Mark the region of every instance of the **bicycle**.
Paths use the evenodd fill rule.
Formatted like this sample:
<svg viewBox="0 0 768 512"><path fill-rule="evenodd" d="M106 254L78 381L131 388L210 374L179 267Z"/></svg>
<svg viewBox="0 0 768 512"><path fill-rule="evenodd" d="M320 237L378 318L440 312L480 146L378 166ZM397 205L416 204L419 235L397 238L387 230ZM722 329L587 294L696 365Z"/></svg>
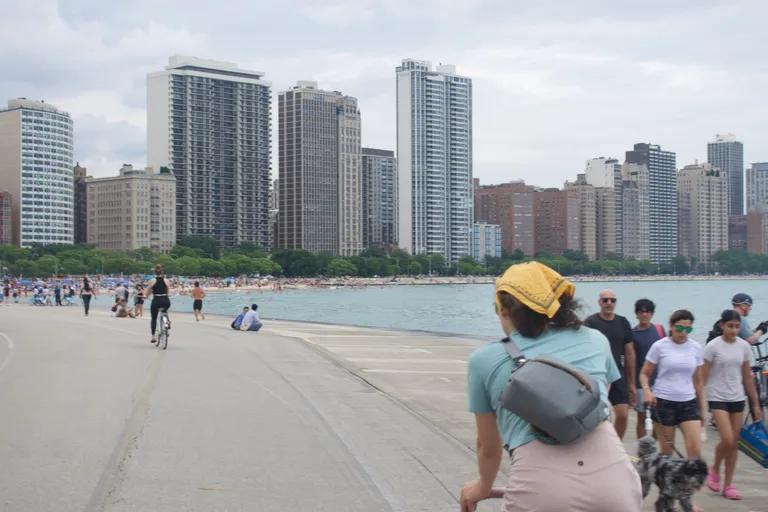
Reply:
<svg viewBox="0 0 768 512"><path fill-rule="evenodd" d="M170 322L168 314L166 309L160 309L158 317L158 330L156 344L158 348L165 350L167 349L168 339L170 327Z"/></svg>
<svg viewBox="0 0 768 512"><path fill-rule="evenodd" d="M761 348L767 341L757 342L752 346L755 353L755 365L751 366L751 370L757 392L759 405L764 421L766 417L766 409L768 409L768 353L763 354Z"/></svg>

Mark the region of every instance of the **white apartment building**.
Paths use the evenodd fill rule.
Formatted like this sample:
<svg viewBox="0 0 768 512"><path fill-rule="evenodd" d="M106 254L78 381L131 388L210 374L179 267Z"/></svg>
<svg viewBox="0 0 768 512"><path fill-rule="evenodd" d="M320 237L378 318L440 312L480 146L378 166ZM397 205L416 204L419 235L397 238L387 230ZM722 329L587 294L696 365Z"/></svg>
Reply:
<svg viewBox="0 0 768 512"><path fill-rule="evenodd" d="M472 110L472 79L457 74L454 65L439 65L434 71L430 62L406 59L396 68L397 80L397 146L399 207L398 224L399 247L415 254L442 254L449 265L457 261L463 256L472 254L473 195Z"/></svg>
<svg viewBox="0 0 768 512"><path fill-rule="evenodd" d="M73 122L69 114L43 101L30 101L24 98L9 100L7 108L0 109L0 190L8 190L13 198L12 211L12 240L14 245L28 247L33 244L72 244L74 240Z"/></svg>
<svg viewBox="0 0 768 512"><path fill-rule="evenodd" d="M695 258L699 264L709 263L714 252L728 249L728 234L729 180L726 174L708 163L696 164L685 166L678 174L678 243L680 255L690 258Z"/></svg>
<svg viewBox="0 0 768 512"><path fill-rule="evenodd" d="M243 242L269 247L269 204L271 161L271 84L263 79L264 73L239 69L236 64L183 56L173 56L165 70L147 74L147 131L148 165L155 169L170 168L177 180L177 236L181 238L188 235L212 237L223 247L231 247Z"/></svg>
<svg viewBox="0 0 768 512"><path fill-rule="evenodd" d="M157 252L170 252L176 242L176 180L172 173L157 173L151 168L140 170L126 164L120 170L118 176L101 178L86 178L87 214L87 243L95 244L99 249L118 250L132 250L144 247L148 247Z"/></svg>

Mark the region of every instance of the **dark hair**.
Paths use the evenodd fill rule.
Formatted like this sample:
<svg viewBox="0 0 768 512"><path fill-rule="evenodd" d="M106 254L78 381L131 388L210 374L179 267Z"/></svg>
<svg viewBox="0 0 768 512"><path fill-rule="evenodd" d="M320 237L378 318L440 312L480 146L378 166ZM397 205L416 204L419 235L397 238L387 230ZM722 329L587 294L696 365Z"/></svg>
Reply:
<svg viewBox="0 0 768 512"><path fill-rule="evenodd" d="M160 276L163 274L163 270L162 265L158 264L156 264L154 268L155 274L156 276Z"/></svg>
<svg viewBox="0 0 768 512"><path fill-rule="evenodd" d="M195 287L199 287L200 285L199 281L196 281L194 284Z"/></svg>
<svg viewBox="0 0 768 512"><path fill-rule="evenodd" d="M736 321L741 322L741 315L737 312L731 309L727 309L722 312L720 322L723 323L730 321Z"/></svg>
<svg viewBox="0 0 768 512"><path fill-rule="evenodd" d="M694 321L694 316L690 311L686 310L676 310L671 316L669 322L671 326L682 320L689 320L692 324Z"/></svg>
<svg viewBox="0 0 768 512"><path fill-rule="evenodd" d="M654 302L648 299L638 299L635 304L635 313L643 311L655 312L655 306Z"/></svg>
<svg viewBox="0 0 768 512"><path fill-rule="evenodd" d="M254 303L254 304L251 305L251 309L255 311L258 309L258 305Z"/></svg>
<svg viewBox="0 0 768 512"><path fill-rule="evenodd" d="M503 309L508 310L508 316L521 336L528 338L538 338L547 328L560 329L578 329L582 324L575 311L580 308L580 303L571 295L562 295L559 300L560 308L552 319L548 318L545 314L537 313L522 303L515 299L512 295L501 291L500 298Z"/></svg>
<svg viewBox="0 0 768 512"><path fill-rule="evenodd" d="M83 280L83 289L86 291L92 291L91 288L89 281L87 277L84 277Z"/></svg>

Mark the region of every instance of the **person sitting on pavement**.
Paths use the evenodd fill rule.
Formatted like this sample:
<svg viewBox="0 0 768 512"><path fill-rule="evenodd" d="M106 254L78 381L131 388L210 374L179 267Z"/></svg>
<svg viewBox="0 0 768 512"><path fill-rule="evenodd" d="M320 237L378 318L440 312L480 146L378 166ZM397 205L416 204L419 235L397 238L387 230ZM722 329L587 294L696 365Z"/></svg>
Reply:
<svg viewBox="0 0 768 512"><path fill-rule="evenodd" d="M238 315L231 325L231 329L239 330L243 322L244 317L248 313L249 309L248 306L244 307L242 312Z"/></svg>
<svg viewBox="0 0 768 512"><path fill-rule="evenodd" d="M137 318L133 310L128 308L128 303L127 299L122 299L118 304L116 310L114 314L115 317L123 318L128 317L133 318Z"/></svg>
<svg viewBox="0 0 768 512"><path fill-rule="evenodd" d="M512 457L503 509L507 511L520 510L587 512L640 512L642 505L642 490L639 476L614 428L607 420L567 446L545 436L501 404L501 395L515 366L503 342L493 342L474 350L468 362L468 409L474 415L477 431L477 457L480 479L465 484L460 496L462 511L475 510L475 504L489 496L499 471L503 452ZM597 381L603 403L607 406L610 386L622 378L612 355L610 343L600 331L584 327L577 315L578 303L574 297L576 287L552 269L538 262L512 265L496 282L495 306L503 332L527 359L547 354L579 368Z"/></svg>
<svg viewBox="0 0 768 512"><path fill-rule="evenodd" d="M240 329L244 331L253 331L257 332L263 327L263 323L260 320L259 316L257 312L258 306L257 304L252 304L251 308L244 316Z"/></svg>

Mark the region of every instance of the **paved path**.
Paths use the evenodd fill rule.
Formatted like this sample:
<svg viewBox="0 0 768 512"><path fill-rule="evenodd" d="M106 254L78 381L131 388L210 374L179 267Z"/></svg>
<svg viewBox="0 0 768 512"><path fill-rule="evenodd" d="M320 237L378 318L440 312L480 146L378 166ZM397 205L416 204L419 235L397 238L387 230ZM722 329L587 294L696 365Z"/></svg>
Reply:
<svg viewBox="0 0 768 512"><path fill-rule="evenodd" d="M86 319L79 308L35 308L23 305L0 308L0 508L3 512L52 511L313 511L458 511L457 494L463 482L475 476L473 419L465 411L466 357L478 342L460 338L379 330L273 321L259 333L238 333L228 328L229 319L214 318L196 324L191 316L172 312L173 327L168 351L160 351L148 343L148 319L112 319L99 310ZM742 461L738 483L749 499L739 504L704 496L697 502L706 510L768 511L767 475L749 461Z"/></svg>

